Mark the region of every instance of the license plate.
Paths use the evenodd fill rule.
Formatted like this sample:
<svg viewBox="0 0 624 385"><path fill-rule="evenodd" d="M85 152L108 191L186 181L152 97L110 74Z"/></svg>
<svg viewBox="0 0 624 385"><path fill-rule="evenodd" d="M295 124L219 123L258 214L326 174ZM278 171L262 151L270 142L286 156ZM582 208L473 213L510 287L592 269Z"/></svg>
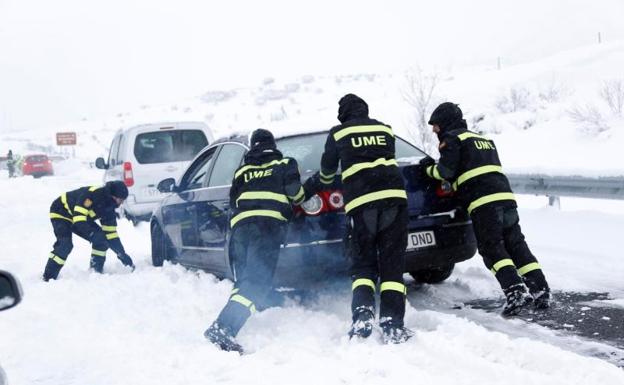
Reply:
<svg viewBox="0 0 624 385"><path fill-rule="evenodd" d="M433 231L421 231L423 232L408 233L408 242L407 249L415 249L432 246L435 246L436 244L435 236Z"/></svg>
<svg viewBox="0 0 624 385"><path fill-rule="evenodd" d="M156 188L151 188L147 187L149 188L143 188L142 191L142 195L145 196L150 197L154 197L162 195Z"/></svg>
<svg viewBox="0 0 624 385"><path fill-rule="evenodd" d="M35 168L41 168L44 166L40 164L36 164L32 166Z"/></svg>

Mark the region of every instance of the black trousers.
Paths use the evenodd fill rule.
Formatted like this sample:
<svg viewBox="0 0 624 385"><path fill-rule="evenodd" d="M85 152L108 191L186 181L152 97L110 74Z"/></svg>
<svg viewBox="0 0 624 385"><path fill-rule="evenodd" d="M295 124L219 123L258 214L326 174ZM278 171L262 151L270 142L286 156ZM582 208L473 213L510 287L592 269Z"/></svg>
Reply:
<svg viewBox="0 0 624 385"><path fill-rule="evenodd" d="M405 264L405 252L407 245L407 234L408 214L406 205L389 204L382 201L369 206L347 217L348 223L347 248L351 261L350 273L353 283L352 313L354 321L359 318L362 312L374 312L375 306L375 290L378 280L380 281L380 324L387 324L395 326L403 326L403 320L405 312L405 297L406 291L403 280L403 276Z"/></svg>
<svg viewBox="0 0 624 385"><path fill-rule="evenodd" d="M232 336L236 336L246 321L256 310L256 305L264 302L271 289L273 277L277 264L281 245L284 241L285 227L285 222L270 218L257 217L254 221L240 224L233 229L229 246L229 253L233 263L235 274L235 285L228 302L219 315L216 321L221 328L226 329Z"/></svg>
<svg viewBox="0 0 624 385"><path fill-rule="evenodd" d="M494 273L502 288L506 289L515 284L521 284L524 280L532 293L548 289L547 282L536 258L530 250L521 231L518 213L516 207L507 203L491 203L474 210L471 216L480 254L482 255L486 267Z"/></svg>
<svg viewBox="0 0 624 385"><path fill-rule="evenodd" d="M74 233L92 244L92 253L90 263L90 267L98 272L102 272L105 259L106 250L109 248L105 234L101 228L95 224L89 227L89 231L85 233L77 231L70 220L59 218L51 218L51 222L56 239L45 267L43 276L44 280L57 279L60 271L73 248L72 235ZM58 214L66 218L70 218L69 214L64 211L58 210L52 210L51 213ZM56 208L53 203L52 209Z"/></svg>

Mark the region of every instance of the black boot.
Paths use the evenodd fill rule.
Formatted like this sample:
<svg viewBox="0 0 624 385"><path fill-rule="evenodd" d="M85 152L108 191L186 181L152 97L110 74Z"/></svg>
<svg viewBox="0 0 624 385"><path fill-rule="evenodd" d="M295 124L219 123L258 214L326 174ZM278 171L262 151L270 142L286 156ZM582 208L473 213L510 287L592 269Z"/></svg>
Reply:
<svg viewBox="0 0 624 385"><path fill-rule="evenodd" d="M524 281L529 290L529 291L533 298L534 302L534 307L537 309L546 309L550 307L551 297L550 290L545 277L541 269L540 269L529 272L523 278Z"/></svg>
<svg viewBox="0 0 624 385"><path fill-rule="evenodd" d="M99 273L103 273L103 268L105 260L105 257L97 256L91 256L90 264L90 268L94 270L95 272Z"/></svg>
<svg viewBox="0 0 624 385"><path fill-rule="evenodd" d="M371 334L373 329L374 315L373 310L368 307L362 307L357 309L357 312L353 316L353 322L350 330L348 334L350 339L354 337L362 338L368 338Z"/></svg>
<svg viewBox="0 0 624 385"><path fill-rule="evenodd" d="M57 279L62 266L51 259L48 259L47 263L44 270L43 277L42 277L44 281L55 280Z"/></svg>
<svg viewBox="0 0 624 385"><path fill-rule="evenodd" d="M533 298L527 291L527 287L523 284L515 284L504 290L506 298L506 303L502 313L503 317L508 317L512 316L517 315L525 308L533 303Z"/></svg>
<svg viewBox="0 0 624 385"><path fill-rule="evenodd" d="M414 335L413 331L401 325L394 323L390 320L380 324L383 334L383 340L385 344L398 344L403 343L410 339Z"/></svg>
<svg viewBox="0 0 624 385"><path fill-rule="evenodd" d="M204 333L204 337L208 339L212 343L224 351L235 351L241 354L243 353L243 349L241 345L236 342L234 337L231 332L227 327L222 327L215 321Z"/></svg>

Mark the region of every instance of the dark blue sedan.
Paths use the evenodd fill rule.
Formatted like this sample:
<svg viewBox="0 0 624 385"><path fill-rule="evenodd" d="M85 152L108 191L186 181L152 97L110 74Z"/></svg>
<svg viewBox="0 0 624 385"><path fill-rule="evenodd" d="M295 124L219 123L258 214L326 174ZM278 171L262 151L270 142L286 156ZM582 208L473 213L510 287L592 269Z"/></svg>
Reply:
<svg viewBox="0 0 624 385"><path fill-rule="evenodd" d="M235 136L214 142L199 153L178 181L171 178L161 181L158 186L160 192L171 192L156 208L151 219L152 260L155 266L160 266L166 260L209 272L224 278L234 278L227 247L229 234L229 191L234 171L241 165L248 146L248 136ZM405 180L408 198L409 222L408 246L406 252L406 269L417 281L427 283L441 282L450 276L456 263L472 258L476 251L476 243L470 220L453 197L453 193L437 182L422 176L418 162L426 154L397 136L396 145L396 157ZM283 246L274 280L277 285L295 287L307 282L338 275L346 276L349 261L342 244L346 229L340 178L335 178L334 184L296 208L288 227L287 240ZM299 165L303 180L318 170L327 132L278 137L277 145L284 155L295 158Z"/></svg>

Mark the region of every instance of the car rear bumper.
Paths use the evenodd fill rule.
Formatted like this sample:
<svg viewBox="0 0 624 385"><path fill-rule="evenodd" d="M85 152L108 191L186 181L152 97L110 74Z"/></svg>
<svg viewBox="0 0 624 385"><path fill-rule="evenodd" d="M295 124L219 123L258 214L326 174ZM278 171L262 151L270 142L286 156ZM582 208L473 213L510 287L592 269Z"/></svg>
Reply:
<svg viewBox="0 0 624 385"><path fill-rule="evenodd" d="M135 217L144 217L146 221L150 218L154 210L158 205L160 201L146 202L137 202L134 196L130 195L128 199L124 202L123 207L125 213L130 216Z"/></svg>

